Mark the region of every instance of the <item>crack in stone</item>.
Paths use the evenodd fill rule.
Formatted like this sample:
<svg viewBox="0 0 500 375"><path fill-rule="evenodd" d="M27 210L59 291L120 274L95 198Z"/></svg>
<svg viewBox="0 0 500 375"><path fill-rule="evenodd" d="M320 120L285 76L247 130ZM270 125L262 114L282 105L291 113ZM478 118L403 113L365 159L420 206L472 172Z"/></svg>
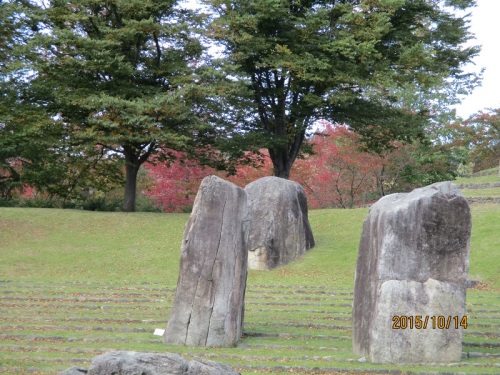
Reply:
<svg viewBox="0 0 500 375"><path fill-rule="evenodd" d="M212 283L213 293L213 297L211 303L211 309L210 314L208 318L208 322L209 322L206 336L204 345L207 346L208 337L210 336L210 332L212 327L212 321L211 321L213 313L217 290L216 289L216 283L214 277L214 269L216 261L217 261L221 243L222 236L222 232L224 227L224 215L226 207L227 199L226 197L222 210L221 223L219 233L219 238L216 252L213 263L211 269L212 271L211 276L211 280L208 281Z"/></svg>

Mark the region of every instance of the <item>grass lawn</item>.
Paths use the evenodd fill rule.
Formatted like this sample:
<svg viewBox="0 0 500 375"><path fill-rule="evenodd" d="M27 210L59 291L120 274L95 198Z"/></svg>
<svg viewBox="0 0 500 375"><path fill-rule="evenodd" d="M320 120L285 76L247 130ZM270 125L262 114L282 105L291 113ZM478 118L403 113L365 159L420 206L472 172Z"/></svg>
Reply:
<svg viewBox="0 0 500 375"><path fill-rule="evenodd" d="M495 188L473 189L466 189L468 188L461 189L462 194L466 197L500 197L500 187L499 188Z"/></svg>
<svg viewBox="0 0 500 375"><path fill-rule="evenodd" d="M473 225L471 243L470 278L482 281L480 289L468 291L467 304L470 326L465 332L463 351L471 356L452 366L385 366L358 362L351 348L351 312L354 272L362 223L369 209L337 210L312 210L309 215L317 245L299 261L273 271L249 271L245 321L245 336L237 348L221 349L165 346L151 332L165 325L172 302L178 275L180 242L188 214L128 213L100 213L71 210L0 208L0 362L0 373L54 374L65 368L77 365L86 367L93 356L112 349L177 352L188 357L199 356L234 365L241 373L316 373L315 367L326 373L359 373L379 371L471 373L498 374L500 370L500 204L472 205Z"/></svg>
<svg viewBox="0 0 500 375"><path fill-rule="evenodd" d="M177 279L179 251L184 226L189 214L127 213L101 213L73 210L1 208L0 213L0 232L2 236L0 247L0 274L5 278L41 280L79 280L164 282L168 285L175 285Z"/></svg>
<svg viewBox="0 0 500 375"><path fill-rule="evenodd" d="M492 168L488 170L482 171L485 172L491 172L491 174L483 175L485 176L467 177L462 177L458 178L453 182L457 184L468 183L477 183L496 182L500 182L500 177L498 171L498 167L494 168Z"/></svg>
<svg viewBox="0 0 500 375"><path fill-rule="evenodd" d="M471 248L469 278L483 281L487 283L496 290L500 290L500 204L476 204L472 206L472 223Z"/></svg>
<svg viewBox="0 0 500 375"><path fill-rule="evenodd" d="M0 232L2 236L0 247L0 273L3 279L23 279L47 281L65 280L92 280L120 282L161 282L170 287L175 287L178 274L180 245L184 226L189 214L130 213L105 213L71 210L0 208ZM295 285L333 285L352 288L358 247L362 223L369 209L336 210L310 210L310 219L317 246L297 262L273 271L249 271L249 282L256 284L276 283ZM499 233L500 205L492 204L472 205L473 227L471 242L471 264L470 273L495 288L500 289L498 266L500 262L500 237Z"/></svg>

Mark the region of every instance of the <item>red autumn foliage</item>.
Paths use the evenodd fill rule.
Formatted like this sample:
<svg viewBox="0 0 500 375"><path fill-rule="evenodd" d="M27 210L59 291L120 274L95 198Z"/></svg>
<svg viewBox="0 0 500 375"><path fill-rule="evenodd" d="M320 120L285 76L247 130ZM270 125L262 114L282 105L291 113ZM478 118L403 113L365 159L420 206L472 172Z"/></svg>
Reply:
<svg viewBox="0 0 500 375"><path fill-rule="evenodd" d="M244 188L249 183L261 177L267 176L272 174L272 163L266 151L262 151L263 157L262 165L258 168L248 165L238 167L235 176L226 176L226 174L209 167L204 167L193 161L185 161L185 155L180 152L175 151L171 152L177 160L170 163L158 163L154 165L149 163L145 165L147 171L149 176L153 181L153 185L144 194L154 199L163 212L190 212L202 179L210 175L216 175Z"/></svg>
<svg viewBox="0 0 500 375"><path fill-rule="evenodd" d="M33 198L36 192L35 188L26 184L22 183L21 175L23 168L23 160L19 158L7 160L6 164L0 167L0 197L11 199L15 197L29 198Z"/></svg>
<svg viewBox="0 0 500 375"><path fill-rule="evenodd" d="M308 204L311 209L326 208L351 208L373 202L382 195L393 192L399 186L401 170L412 162L407 147L395 144L394 150L382 156L360 150L360 136L344 126L334 125L324 122L322 131L311 140L314 153L296 161L290 178L304 186L308 199ZM164 212L189 212L202 179L209 175L217 175L242 187L259 178L273 174L272 163L266 151L261 151L264 156L263 163L259 169L250 165L240 166L234 176L228 176L209 167L203 167L193 162L183 163L176 161L170 164L160 163L156 165L147 164L146 168L154 184L145 194L155 199ZM184 155L173 153L179 159Z"/></svg>
<svg viewBox="0 0 500 375"><path fill-rule="evenodd" d="M191 162L181 162L184 155L178 151L172 151L171 154L177 159L169 163L145 164L149 177L153 179L153 186L143 193L155 200L157 205L165 212L185 212L190 210L202 179L207 176L213 173L210 168L201 166L197 163Z"/></svg>
<svg viewBox="0 0 500 375"><path fill-rule="evenodd" d="M316 135L312 141L315 154L296 162L291 178L302 185L308 195L308 203L311 208L329 208L333 207L350 208L366 203L366 196L373 191L376 184L374 171L382 167L382 158L371 153L359 151L359 135L341 125L335 126L328 124L323 132Z"/></svg>
<svg viewBox="0 0 500 375"><path fill-rule="evenodd" d="M231 176L225 176L225 174L220 172L217 173L218 176L227 180L243 188L250 183L260 178L273 175L273 166L267 150L260 150L261 154L263 155L263 159L259 167L257 168L251 165L246 165L238 167L235 175Z"/></svg>

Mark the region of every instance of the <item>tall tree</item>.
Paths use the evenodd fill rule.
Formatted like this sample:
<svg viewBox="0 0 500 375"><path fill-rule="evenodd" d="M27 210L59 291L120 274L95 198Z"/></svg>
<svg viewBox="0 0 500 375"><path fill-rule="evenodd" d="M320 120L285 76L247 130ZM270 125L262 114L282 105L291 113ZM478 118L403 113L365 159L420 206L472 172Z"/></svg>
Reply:
<svg viewBox="0 0 500 375"><path fill-rule="evenodd" d="M16 0L32 21L32 29L36 31L24 46L18 50L18 56L23 56L24 70L32 72L24 99L34 108L42 109L62 135L60 141L73 149L71 156L89 157L81 148L85 146L102 153L106 162L118 156L124 161L125 177L124 211L135 211L135 203L137 174L141 165L164 148L177 149L191 149L195 138L207 141L214 136L214 128L200 120L201 105L197 104L202 94L198 86L200 78L196 70L203 49L196 32L201 20L191 13L176 6L176 0L110 0L106 1L88 0L77 1L53 0L43 3L26 0Z"/></svg>
<svg viewBox="0 0 500 375"><path fill-rule="evenodd" d="M390 145L393 140L409 141L413 138L424 137L423 129L428 117L426 110L410 111L399 103L399 93L409 88L424 93L438 88L447 80L452 80L458 88L467 87L475 78L463 73L462 68L479 50L474 47L465 48L463 43L471 38L465 17L458 16L453 10L463 10L474 5L474 0L393 0L211 0L210 3L217 14L211 29L211 36L225 47L226 69L227 73L245 83L252 97L253 122L250 129L264 136L264 142L269 151L276 176L289 178L291 167L299 154L309 128L319 118L330 118L333 122L346 123L362 135L368 148L379 151Z"/></svg>

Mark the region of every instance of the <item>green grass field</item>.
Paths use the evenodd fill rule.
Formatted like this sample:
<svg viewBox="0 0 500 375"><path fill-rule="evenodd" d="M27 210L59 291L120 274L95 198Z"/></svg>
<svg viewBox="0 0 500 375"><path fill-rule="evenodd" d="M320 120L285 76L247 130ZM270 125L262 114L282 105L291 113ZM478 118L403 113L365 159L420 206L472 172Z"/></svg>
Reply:
<svg viewBox="0 0 500 375"><path fill-rule="evenodd" d="M492 183L496 182L500 182L500 178L499 174L498 167L497 167L482 171L483 176L463 177L458 178L454 181L456 184L469 183L485 183L489 182Z"/></svg>
<svg viewBox="0 0 500 375"><path fill-rule="evenodd" d="M189 214L127 213L101 213L71 210L0 208L0 231L2 238L0 249L0 273L3 279L25 279L37 281L72 281L91 280L121 282L162 282L175 288L178 274L180 244L184 226ZM250 271L249 280L255 283L272 283L279 279L281 283L296 285L337 285L343 287L352 287L357 253L362 223L369 209L338 210L311 210L310 217L317 246L301 260L272 272ZM498 270L500 262L500 238L499 231L500 205L494 204L472 205L473 224L470 274L500 290L500 276Z"/></svg>
<svg viewBox="0 0 500 375"><path fill-rule="evenodd" d="M310 211L310 219L317 246L297 262L273 271L249 271L245 307L245 335L237 348L223 349L164 346L159 338L152 335L153 330L165 326L173 299L178 274L180 242L187 214L127 213L102 213L68 210L0 208L0 281L2 301L0 308L0 373L54 374L71 366L86 367L93 356L112 349L144 351L172 351L188 357L199 356L230 364L243 373L359 373L397 371L404 373L469 373L500 374L500 237L499 232L500 204L472 205L473 227L471 242L470 278L481 281L480 288L468 291L467 308L469 327L464 333L464 351L469 357L454 365L404 366L378 365L359 362L351 349L350 326L354 272L361 228L367 209Z"/></svg>
<svg viewBox="0 0 500 375"><path fill-rule="evenodd" d="M462 193L465 197L500 197L500 188L495 188L473 189L469 189L463 188L465 189L461 189Z"/></svg>

